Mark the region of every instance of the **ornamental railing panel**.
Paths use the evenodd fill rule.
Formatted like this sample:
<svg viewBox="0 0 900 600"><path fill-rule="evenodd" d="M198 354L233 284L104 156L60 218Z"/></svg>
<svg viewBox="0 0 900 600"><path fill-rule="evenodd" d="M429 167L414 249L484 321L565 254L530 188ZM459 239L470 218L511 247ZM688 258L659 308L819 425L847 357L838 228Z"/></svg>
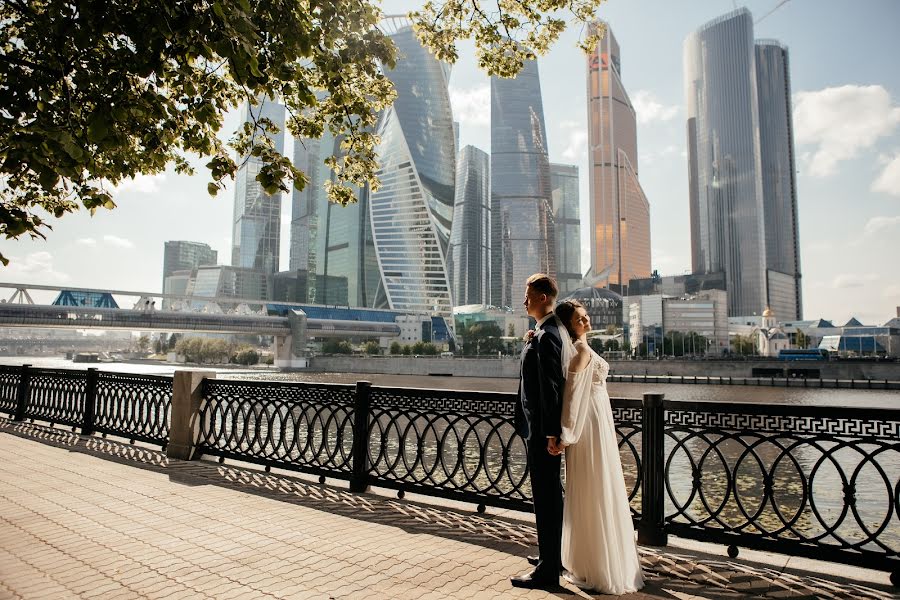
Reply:
<svg viewBox="0 0 900 600"><path fill-rule="evenodd" d="M21 378L22 368L17 366L0 366L0 412L12 415L16 411L18 389Z"/></svg>
<svg viewBox="0 0 900 600"><path fill-rule="evenodd" d="M900 415L899 411L762 405L665 402L665 450L666 530L675 535L865 565L900 566Z"/></svg>
<svg viewBox="0 0 900 600"><path fill-rule="evenodd" d="M339 478L349 478L352 470L351 460L353 440L354 385L343 385L267 382L247 382L207 379L203 383L199 420L200 430L197 449L200 453Z"/></svg>
<svg viewBox="0 0 900 600"><path fill-rule="evenodd" d="M165 446L169 439L173 383L172 377L100 372L97 382L93 429L101 432Z"/></svg>
<svg viewBox="0 0 900 600"><path fill-rule="evenodd" d="M73 426L83 425L87 371L35 368L30 370L30 382L28 399L24 415L26 418Z"/></svg>
<svg viewBox="0 0 900 600"><path fill-rule="evenodd" d="M514 421L515 394L438 390L372 387L370 392L368 470L373 485L473 502L483 505L531 510L532 497L528 473L525 441L515 432ZM615 399L613 408L626 482L634 513L638 515L640 504L640 438L641 426L640 401Z"/></svg>

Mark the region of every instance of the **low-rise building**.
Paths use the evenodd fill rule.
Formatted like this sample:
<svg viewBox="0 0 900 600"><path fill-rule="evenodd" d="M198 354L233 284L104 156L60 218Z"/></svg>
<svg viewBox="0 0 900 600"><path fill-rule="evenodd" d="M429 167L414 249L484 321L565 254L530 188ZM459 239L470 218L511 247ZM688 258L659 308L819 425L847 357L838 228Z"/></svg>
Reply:
<svg viewBox="0 0 900 600"><path fill-rule="evenodd" d="M626 297L623 301L623 319L625 323L626 333L633 354L639 353L647 356L721 354L726 353L729 346L728 334L727 295L723 290L704 290L692 295L674 296L659 294Z"/></svg>

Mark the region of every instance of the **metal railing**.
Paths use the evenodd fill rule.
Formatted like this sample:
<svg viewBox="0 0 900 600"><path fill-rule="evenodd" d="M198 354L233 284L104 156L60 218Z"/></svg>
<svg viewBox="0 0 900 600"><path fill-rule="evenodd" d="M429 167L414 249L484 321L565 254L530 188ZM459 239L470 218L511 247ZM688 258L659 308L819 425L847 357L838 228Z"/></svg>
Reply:
<svg viewBox="0 0 900 600"><path fill-rule="evenodd" d="M741 546L892 571L892 579L900 586L900 410L670 401L657 394L645 394L642 400L612 399L625 482L641 543L664 545L669 534L728 545L733 556ZM350 490L363 491L370 485L397 490L476 503L480 512L487 506L531 510L531 495L523 442L513 428L515 394L379 387L364 382L342 385L204 379L199 389L195 446L197 453L259 464L350 481ZM0 410L19 420L28 418L80 426L83 432L97 431L166 445L173 400L171 378L22 368L0 367Z"/></svg>

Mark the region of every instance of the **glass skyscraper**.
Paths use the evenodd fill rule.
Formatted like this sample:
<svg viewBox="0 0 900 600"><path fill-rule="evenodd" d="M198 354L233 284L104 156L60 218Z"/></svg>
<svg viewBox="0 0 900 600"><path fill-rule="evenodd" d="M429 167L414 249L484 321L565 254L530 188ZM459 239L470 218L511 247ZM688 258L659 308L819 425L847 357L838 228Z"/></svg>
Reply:
<svg viewBox="0 0 900 600"><path fill-rule="evenodd" d="M579 175L577 166L550 163L552 204L556 243L557 280L560 290L560 297L564 297L568 294L582 287L581 256L579 204Z"/></svg>
<svg viewBox="0 0 900 600"><path fill-rule="evenodd" d="M474 146L466 146L459 152L456 174L454 217L451 233L447 265L454 304L458 306L474 304L489 305L491 273L490 266L490 156Z"/></svg>
<svg viewBox="0 0 900 600"><path fill-rule="evenodd" d="M436 60L418 41L409 21L404 17L388 17L380 25L398 47L399 55L395 68L384 71L395 87L398 95L393 105L381 115L377 129L381 141L377 149L380 165L377 173L381 186L368 194L368 208L375 251L384 291L389 307L396 310L434 311L452 320L452 302L446 266L446 257L453 217L456 153L455 135L448 88L449 66Z"/></svg>
<svg viewBox="0 0 900 600"><path fill-rule="evenodd" d="M651 271L650 208L638 178L636 115L622 81L619 44L608 25L605 36L587 59L589 123L589 193L591 266L588 279L595 285L611 287L625 294L629 280L648 277Z"/></svg>
<svg viewBox="0 0 900 600"><path fill-rule="evenodd" d="M776 40L757 40L755 44L756 75L759 110L759 126L765 241L767 272L767 304L779 320L802 320L802 313L794 147L788 50Z"/></svg>
<svg viewBox="0 0 900 600"><path fill-rule="evenodd" d="M515 79L491 78L491 270L492 281L491 304L502 307L518 307L523 296L525 282L530 275L540 272L556 277L555 255L556 251L551 209L550 172L538 66L535 61L528 61Z"/></svg>
<svg viewBox="0 0 900 600"><path fill-rule="evenodd" d="M188 241L166 241L164 245L163 290L165 294L165 279L177 271L190 271L201 265L215 265L217 261L217 251L212 249L208 244L204 243Z"/></svg>
<svg viewBox="0 0 900 600"><path fill-rule="evenodd" d="M754 45L752 14L743 7L709 22L684 40L684 58L688 145L692 264L694 273L724 272L729 316L759 315L770 302L779 319L798 319L800 312L799 279L799 256L796 250L796 211L787 56L770 42Z"/></svg>
<svg viewBox="0 0 900 600"><path fill-rule="evenodd" d="M232 252L232 267L255 269L271 275L279 270L281 194L268 195L256 180L263 162L257 157L242 157L243 162L238 171L236 179ZM284 151L285 107L269 98L261 98L253 105L247 104L244 109L244 121L249 122L255 119L267 118L279 127L279 133L272 135L275 149L280 152Z"/></svg>

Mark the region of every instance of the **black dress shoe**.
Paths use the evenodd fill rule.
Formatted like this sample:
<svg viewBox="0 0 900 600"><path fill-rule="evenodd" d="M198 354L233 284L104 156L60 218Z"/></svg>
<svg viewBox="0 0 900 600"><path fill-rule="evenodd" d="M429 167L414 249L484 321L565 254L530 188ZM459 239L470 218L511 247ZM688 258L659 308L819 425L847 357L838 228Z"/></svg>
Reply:
<svg viewBox="0 0 900 600"><path fill-rule="evenodd" d="M540 561L540 556L538 555L532 555L526 557L528 563L534 566L538 565Z"/></svg>
<svg viewBox="0 0 900 600"><path fill-rule="evenodd" d="M558 574L554 575L548 575L536 569L520 576L511 577L510 581L513 587L531 589L550 589L559 587L559 578Z"/></svg>

